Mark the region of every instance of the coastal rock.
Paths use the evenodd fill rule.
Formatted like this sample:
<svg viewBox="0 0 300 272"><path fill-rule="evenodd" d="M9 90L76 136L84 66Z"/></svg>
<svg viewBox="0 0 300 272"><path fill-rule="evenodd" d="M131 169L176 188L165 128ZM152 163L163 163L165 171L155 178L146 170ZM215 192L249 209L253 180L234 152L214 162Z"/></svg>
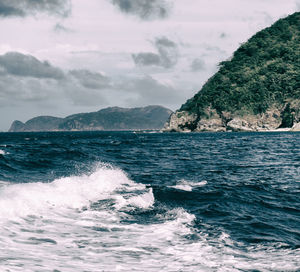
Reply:
<svg viewBox="0 0 300 272"><path fill-rule="evenodd" d="M226 124L227 131L245 131L243 132L252 131L271 131L275 130L279 127L280 127L282 120L280 117L280 112L281 111L276 108L274 108L269 110L262 114L254 115L248 115L241 117L235 117Z"/></svg>
<svg viewBox="0 0 300 272"><path fill-rule="evenodd" d="M245 131L243 132L251 131L255 131L256 129L251 126L248 122L240 118L234 118L234 119L227 123L227 130L236 131Z"/></svg>
<svg viewBox="0 0 300 272"><path fill-rule="evenodd" d="M171 114L168 121L165 125L163 129L163 131L168 132L188 132L192 131L195 124L197 118L197 114L192 114L188 112L184 111L179 111L181 112L176 112Z"/></svg>
<svg viewBox="0 0 300 272"><path fill-rule="evenodd" d="M185 111L176 112L171 115L163 130L167 132L169 131L188 132L192 131L199 132L222 132L229 131L240 132L263 131L273 131L279 128L282 122L281 111L277 108L272 108L268 110L262 114L253 115L235 116L228 112L223 112L219 115L215 110L209 107L205 111L205 117L198 119L196 114L191 114Z"/></svg>
<svg viewBox="0 0 300 272"><path fill-rule="evenodd" d="M222 132L226 131L226 128L223 123L221 118L214 118L210 119L204 119L200 120L197 124L197 127L195 131L204 132L204 131L211 132Z"/></svg>
<svg viewBox="0 0 300 272"><path fill-rule="evenodd" d="M300 131L300 123L295 123L291 129L291 131Z"/></svg>
<svg viewBox="0 0 300 272"><path fill-rule="evenodd" d="M205 109L205 117L198 120L197 126L195 130L196 131L203 132L201 131L214 132L222 132L226 131L225 120L225 118L224 117L219 115L216 110L211 107L209 107Z"/></svg>

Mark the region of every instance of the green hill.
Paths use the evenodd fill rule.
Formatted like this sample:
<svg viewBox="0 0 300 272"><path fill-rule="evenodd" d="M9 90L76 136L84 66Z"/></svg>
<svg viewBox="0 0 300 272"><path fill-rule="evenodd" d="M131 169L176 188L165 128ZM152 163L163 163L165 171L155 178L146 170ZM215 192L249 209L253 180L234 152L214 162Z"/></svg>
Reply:
<svg viewBox="0 0 300 272"><path fill-rule="evenodd" d="M205 130L212 131L241 130L257 131L262 130L272 130L278 128L292 127L296 122L300 122L300 114L299 110L300 102L300 13L298 12L279 20L270 27L257 33L235 51L231 59L220 63L218 72L210 78L198 93L181 106L180 110L173 114L165 127L166 130L183 131L181 130L201 131Z"/></svg>
<svg viewBox="0 0 300 272"><path fill-rule="evenodd" d="M161 129L165 122L172 112L172 111L161 106L146 106L148 107L132 108L127 108L113 107L102 109L96 112L74 114L64 118L60 118L48 116L39 116L31 119L24 123L17 120L13 122L9 130L11 132L34 131L79 131L102 130L118 130Z"/></svg>

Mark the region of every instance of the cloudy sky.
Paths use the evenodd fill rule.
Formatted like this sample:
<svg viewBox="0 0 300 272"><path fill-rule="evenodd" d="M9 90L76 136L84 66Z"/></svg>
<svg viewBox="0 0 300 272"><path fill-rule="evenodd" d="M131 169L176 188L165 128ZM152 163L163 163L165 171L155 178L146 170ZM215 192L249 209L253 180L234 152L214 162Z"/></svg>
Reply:
<svg viewBox="0 0 300 272"><path fill-rule="evenodd" d="M270 25L278 19L300 10L300 0L76 0L0 0L0 131L6 131L14 119L25 121L37 115L65 116L73 113L93 111L110 106L132 107L159 104L174 110L196 93L210 76L217 71L218 63L229 58L236 49L256 32Z"/></svg>

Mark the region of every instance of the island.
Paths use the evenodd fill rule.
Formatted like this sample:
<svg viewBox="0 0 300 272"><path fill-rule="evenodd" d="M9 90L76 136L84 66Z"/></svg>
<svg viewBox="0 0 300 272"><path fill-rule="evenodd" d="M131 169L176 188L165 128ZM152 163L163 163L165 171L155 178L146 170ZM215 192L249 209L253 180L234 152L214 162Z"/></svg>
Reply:
<svg viewBox="0 0 300 272"><path fill-rule="evenodd" d="M231 59L221 62L217 73L209 79L195 96L182 105L180 109L173 113L165 125L163 131L170 131L187 132L194 131L198 132L203 131L221 132L226 131L249 131L300 130L300 11L279 20L269 27L257 33L235 51Z"/></svg>
<svg viewBox="0 0 300 272"><path fill-rule="evenodd" d="M111 107L103 109L96 112L74 114L63 118L48 116L39 116L31 119L24 123L17 120L13 122L8 132L58 131L84 131L107 130L160 130L172 112L171 110L161 106L148 106L146 107L131 108Z"/></svg>

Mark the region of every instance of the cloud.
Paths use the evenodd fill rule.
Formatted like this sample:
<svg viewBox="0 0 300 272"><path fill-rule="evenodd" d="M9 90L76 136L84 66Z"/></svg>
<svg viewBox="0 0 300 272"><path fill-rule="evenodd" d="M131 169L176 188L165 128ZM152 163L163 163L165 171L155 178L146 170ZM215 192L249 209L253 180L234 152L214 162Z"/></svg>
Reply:
<svg viewBox="0 0 300 272"><path fill-rule="evenodd" d="M6 73L12 75L25 77L44 78L63 79L64 75L63 71L53 66L47 61L42 62L30 55L26 55L16 52L10 52L0 56L0 66L2 73Z"/></svg>
<svg viewBox="0 0 300 272"><path fill-rule="evenodd" d="M56 23L54 27L53 28L54 31L60 33L68 33L73 32L73 30L66 27L60 23Z"/></svg>
<svg viewBox="0 0 300 272"><path fill-rule="evenodd" d="M46 61L43 62L32 56L14 52L10 52L0 56L0 106L15 105L22 105L25 103L35 102L54 106L62 101L69 101L65 103L83 106L90 105L99 105L105 101L102 90L110 87L110 83L109 78L99 73L86 70L78 70L64 71Z"/></svg>
<svg viewBox="0 0 300 272"><path fill-rule="evenodd" d="M66 106L71 107L75 105L75 106L80 107L84 106L86 107L95 106L100 107L100 105L104 105L107 104L107 100L106 95L107 93L105 89L95 89L87 88L79 84L79 85L72 81L73 80L68 80L64 85L62 89L63 94L65 99L67 99L69 103L66 103Z"/></svg>
<svg viewBox="0 0 300 272"><path fill-rule="evenodd" d="M170 13L171 5L169 1L163 0L109 0L111 1L113 5L117 6L123 13L134 15L139 17L140 19L145 20L161 19L166 18L169 14Z"/></svg>
<svg viewBox="0 0 300 272"><path fill-rule="evenodd" d="M163 38L156 39L155 45L158 50L159 54L161 57L161 62L163 67L168 68L175 66L178 60L178 53L177 46L174 42L170 40L165 37L161 37Z"/></svg>
<svg viewBox="0 0 300 272"><path fill-rule="evenodd" d="M143 66L148 66L153 65L160 66L161 64L161 59L160 55L153 53L140 53L138 54L133 54L132 56L134 61L136 65Z"/></svg>
<svg viewBox="0 0 300 272"><path fill-rule="evenodd" d="M227 36L228 35L224 32L223 31L220 35L221 40L222 39L225 39Z"/></svg>
<svg viewBox="0 0 300 272"><path fill-rule="evenodd" d="M98 89L109 88L110 86L110 82L109 78L101 74L96 72L92 72L88 70L71 70L69 73L75 78L76 78L81 85L89 89Z"/></svg>
<svg viewBox="0 0 300 272"><path fill-rule="evenodd" d="M28 118L39 114L65 115L78 112L96 110L102 107L111 106L124 106L128 107L141 106L145 106L151 104L158 104L173 108L178 105L178 101L184 101L183 92L178 90L171 84L146 75L142 76L125 74L123 75L107 76L101 73L95 71L83 69L71 70L63 70L46 61L42 61L33 56L15 52L11 52L0 56L0 107L1 113L10 112L9 117L0 123L9 126L5 120Z"/></svg>
<svg viewBox="0 0 300 272"><path fill-rule="evenodd" d="M182 99L181 92L173 87L167 84L160 82L152 77L147 75L146 75L141 77L133 79L125 78L120 84L115 86L115 88L127 93L127 96L130 96L130 94L135 94L134 98L130 100L130 105L143 105L156 104L169 106L173 105L177 103L178 99Z"/></svg>
<svg viewBox="0 0 300 272"><path fill-rule="evenodd" d="M202 60L197 58L192 61L194 62L192 62L190 67L192 71L197 71L204 70L205 68L205 62Z"/></svg>
<svg viewBox="0 0 300 272"><path fill-rule="evenodd" d="M34 15L41 12L62 17L66 17L70 14L71 10L71 5L70 0L0 0L0 17L24 17L30 15Z"/></svg>
<svg viewBox="0 0 300 272"><path fill-rule="evenodd" d="M165 37L161 37L156 39L154 44L158 53L144 52L136 54L132 54L132 57L134 61L137 66L160 66L165 68L169 68L173 67L177 64L178 58L178 49L177 44Z"/></svg>
<svg viewBox="0 0 300 272"><path fill-rule="evenodd" d="M15 16L25 16L25 12L21 9L17 8L12 5L9 5L8 3L4 3L9 1L1 1L0 4L0 16L4 17Z"/></svg>
<svg viewBox="0 0 300 272"><path fill-rule="evenodd" d="M57 81L43 78L42 79L25 77L18 77L11 75L0 75L0 106L18 105L22 105L29 102L40 102L42 101L51 103L51 101L55 100L60 96L59 89L59 85Z"/></svg>

